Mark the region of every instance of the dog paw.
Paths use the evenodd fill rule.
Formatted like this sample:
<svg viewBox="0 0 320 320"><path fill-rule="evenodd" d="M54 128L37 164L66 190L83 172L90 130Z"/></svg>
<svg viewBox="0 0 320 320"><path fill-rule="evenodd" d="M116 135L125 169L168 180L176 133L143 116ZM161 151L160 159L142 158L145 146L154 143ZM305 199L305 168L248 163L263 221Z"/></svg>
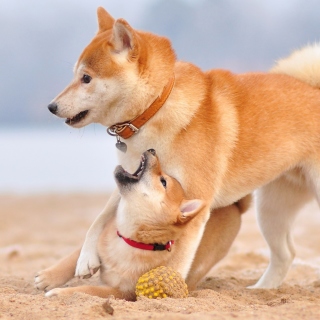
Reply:
<svg viewBox="0 0 320 320"><path fill-rule="evenodd" d="M81 251L81 253L77 262L76 270L75 273L75 277L81 277L85 279L89 278L99 270L100 266L100 260L98 254L95 252Z"/></svg>
<svg viewBox="0 0 320 320"><path fill-rule="evenodd" d="M245 288L250 289L260 289L255 286L257 285L250 285L252 286L248 286Z"/></svg>
<svg viewBox="0 0 320 320"><path fill-rule="evenodd" d="M277 284L269 283L261 283L257 282L256 284L249 286L245 287L248 289L274 289L278 288L279 284L275 285Z"/></svg>
<svg viewBox="0 0 320 320"><path fill-rule="evenodd" d="M34 279L35 285L36 288L40 290L48 291L64 284L64 281L59 281L55 273L48 269L44 270L43 270L37 273Z"/></svg>
<svg viewBox="0 0 320 320"><path fill-rule="evenodd" d="M72 294L67 290L63 288L54 288L56 289L51 289L51 290L45 293L45 297L60 296L64 296Z"/></svg>

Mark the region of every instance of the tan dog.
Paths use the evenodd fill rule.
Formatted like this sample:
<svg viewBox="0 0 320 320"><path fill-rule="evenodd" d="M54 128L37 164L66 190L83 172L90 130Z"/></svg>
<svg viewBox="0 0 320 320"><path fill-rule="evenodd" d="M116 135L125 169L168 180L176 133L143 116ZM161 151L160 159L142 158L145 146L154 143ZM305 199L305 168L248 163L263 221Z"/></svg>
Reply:
<svg viewBox="0 0 320 320"><path fill-rule="evenodd" d="M180 273L185 278L190 267L188 263L192 260L190 249L189 251L191 235L198 232L194 225L190 222L206 204L200 200L186 200L181 185L173 178L162 172L159 162L154 150L149 150L142 155L139 167L134 174L129 174L119 165L115 171L115 177L121 196L117 210L104 229L100 236L97 249L101 261L100 276L105 286L101 287L95 286L85 286L53 289L47 292L46 296L71 294L75 292L82 292L102 297L106 297L112 294L116 297L131 300L135 300L135 286L139 277L146 272L158 266L170 266ZM78 251L49 269L40 272L36 278L37 287L50 289L54 281L62 285L73 277L79 252ZM201 243L204 252L199 251L195 260L203 260L206 246L216 240L212 229L207 231ZM239 225L237 224L228 228L237 232ZM51 283L46 282L50 277ZM234 238L233 232L230 241ZM231 237L227 234L226 239Z"/></svg>
<svg viewBox="0 0 320 320"><path fill-rule="evenodd" d="M216 219L213 209L229 205L262 186L258 193L258 206L260 226L272 250L270 266L256 286L258 288L271 288L280 285L292 261L294 254L290 234L290 227L296 212L306 199L299 190L308 189L320 199L320 93L318 89L287 75L271 73L254 73L237 75L221 70L202 71L192 64L178 61L168 39L153 34L134 30L124 19L114 20L104 9L98 8L99 31L81 55L74 68L74 81L48 105L50 111L60 117L67 119L66 123L74 127L81 127L93 122L109 127L109 132L118 136L118 148L124 150L120 136L126 137L127 153L119 152L119 162L130 171L137 165L141 153L148 148L156 148L164 171L180 182L188 198L201 198L208 204L192 221L198 232L192 235L193 253L197 250L207 218ZM108 204L88 231L77 265L76 274L81 276L89 273L100 265L96 248L97 239L114 210L118 192L115 191ZM157 99L162 107L136 128L136 118L140 121ZM205 273L200 264L195 270L200 279ZM214 257L216 247L213 243L210 249ZM313 69L303 65L302 73ZM320 59L308 61L302 60L319 65ZM317 80L320 74L315 74Z"/></svg>

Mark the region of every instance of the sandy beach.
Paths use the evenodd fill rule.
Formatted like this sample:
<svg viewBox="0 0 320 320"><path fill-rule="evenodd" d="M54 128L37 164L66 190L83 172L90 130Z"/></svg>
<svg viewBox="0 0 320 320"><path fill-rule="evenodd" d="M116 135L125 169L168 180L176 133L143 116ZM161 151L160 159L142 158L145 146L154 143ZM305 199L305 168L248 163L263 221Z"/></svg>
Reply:
<svg viewBox="0 0 320 320"><path fill-rule="evenodd" d="M191 319L298 319L320 319L320 278L319 274L320 260L320 244L319 239L320 215L317 205L314 201L304 208L294 225L294 236L297 254L292 267L282 286L274 290L250 290L245 287L253 284L266 268L268 261L268 250L258 228L253 209L243 215L242 228L227 257L215 267L199 285L197 290L190 293L187 299L140 300L136 302L128 302L111 298L107 300L82 294L61 298L56 297L46 298L43 293L34 288L33 279L36 272L49 266L82 244L88 226L104 206L108 197L102 194L49 194L28 196L24 195L2 194L0 200L0 319L102 319L106 318L121 319L164 319L168 320ZM91 280L73 280L68 285L79 285L83 283L98 283L98 278L96 274Z"/></svg>

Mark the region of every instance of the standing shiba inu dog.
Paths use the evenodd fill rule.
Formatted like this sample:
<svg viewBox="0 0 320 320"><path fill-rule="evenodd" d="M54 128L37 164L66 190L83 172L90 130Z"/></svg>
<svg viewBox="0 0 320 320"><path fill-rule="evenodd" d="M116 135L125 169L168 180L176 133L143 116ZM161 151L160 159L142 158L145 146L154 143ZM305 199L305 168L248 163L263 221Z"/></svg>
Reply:
<svg viewBox="0 0 320 320"><path fill-rule="evenodd" d="M135 300L135 286L139 277L146 272L161 265L170 266L180 273L185 279L190 266L190 251L192 234L198 232L196 227L190 222L201 210L206 204L201 200L186 200L181 186L178 181L162 172L155 150L149 150L142 155L140 164L135 173L130 174L119 165L115 170L115 177L121 197L116 211L104 228L99 238L97 250L101 261L100 275L102 282L107 286L86 286L52 289L52 287L64 284L74 276L79 251L66 258L54 266L39 273L36 278L36 287L51 289L46 296L71 294L75 292L82 292L102 297L106 297L112 294L116 297L131 300ZM207 229L200 246L206 247L207 243L214 242L212 230ZM195 261L205 259L204 251L198 250Z"/></svg>
<svg viewBox="0 0 320 320"><path fill-rule="evenodd" d="M180 182L188 198L199 198L208 203L192 221L198 232L191 235L193 244L192 251L196 251L208 218L215 220L215 213L213 209L229 205L259 188L257 204L261 229L271 249L271 259L269 267L255 287L260 288L271 288L279 286L286 274L294 256L290 232L291 225L297 211L308 198L308 191L320 199L320 73L313 70L319 70L320 56L308 60L309 55L298 56L300 72L294 74L299 80L285 74L267 73L253 73L237 75L221 70L202 71L190 63L176 61L175 54L168 39L153 34L135 30L123 19L114 20L104 9L98 8L99 31L81 55L74 68L74 81L50 103L49 110L58 116L66 119L66 123L74 127L81 127L93 122L97 122L109 127L109 132L117 137L119 149L126 152L119 152L119 162L131 171L137 164L140 153L149 148L155 148L165 172L174 177ZM108 204L89 230L77 264L76 275L85 275L100 265L96 249L97 239L116 207L117 191L115 191ZM204 274L200 263L194 270L199 277ZM278 73L286 73L287 67L280 63ZM215 244L211 244L212 257L215 256ZM302 77L301 74L315 72L312 76ZM313 53L319 50L310 48Z"/></svg>

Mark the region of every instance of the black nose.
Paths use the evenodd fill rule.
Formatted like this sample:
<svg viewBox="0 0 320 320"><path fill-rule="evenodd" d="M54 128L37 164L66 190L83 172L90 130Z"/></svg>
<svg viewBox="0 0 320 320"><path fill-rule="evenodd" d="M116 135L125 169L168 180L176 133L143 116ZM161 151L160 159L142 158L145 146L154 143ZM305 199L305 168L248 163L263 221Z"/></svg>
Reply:
<svg viewBox="0 0 320 320"><path fill-rule="evenodd" d="M149 152L153 155L155 156L156 155L156 151L153 149L149 149L148 152Z"/></svg>
<svg viewBox="0 0 320 320"><path fill-rule="evenodd" d="M57 112L58 106L56 103L50 103L48 106L49 111L54 114L58 113Z"/></svg>

